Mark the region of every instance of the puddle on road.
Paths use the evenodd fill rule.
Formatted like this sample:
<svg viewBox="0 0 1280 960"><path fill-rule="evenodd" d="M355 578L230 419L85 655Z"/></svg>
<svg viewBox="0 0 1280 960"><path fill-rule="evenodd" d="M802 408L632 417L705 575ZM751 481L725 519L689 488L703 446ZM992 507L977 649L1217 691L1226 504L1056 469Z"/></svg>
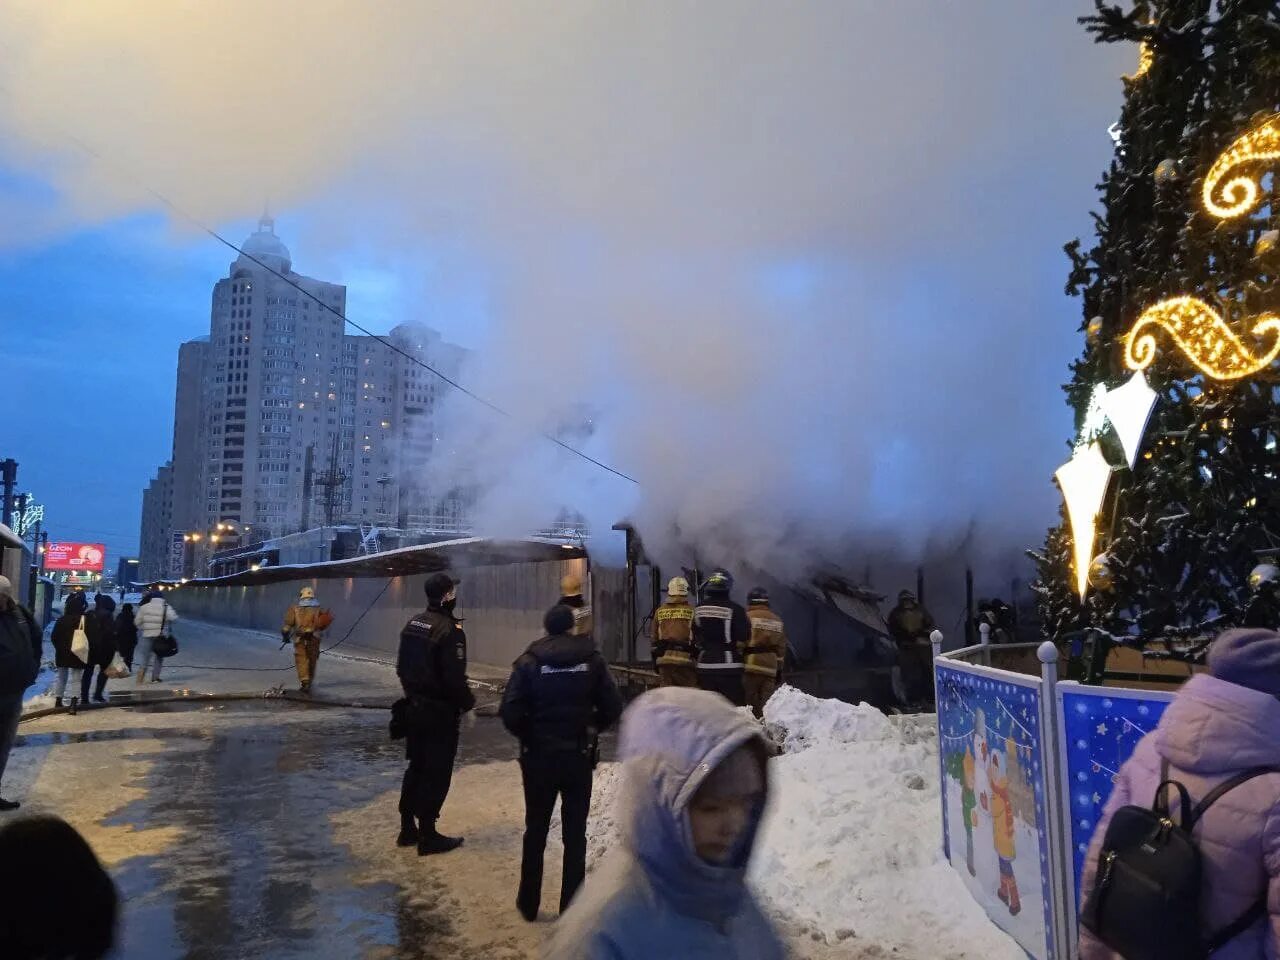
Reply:
<svg viewBox="0 0 1280 960"><path fill-rule="evenodd" d="M67 743L145 738L174 742L175 749L150 755L150 772L141 780L147 794L100 822L107 826L176 827L186 831L163 855L130 859L114 872L126 905L121 956L130 960L231 960L244 957L403 960L465 956L444 909L414 890L403 890L392 883L359 885L352 879L357 867L346 848L334 843L329 817L336 812L365 807L375 797L397 788L403 768L403 747L388 740L385 725L359 721L337 710L313 723L271 723L279 706L249 702L219 705L234 713L261 712L261 724L251 718L178 729L127 729L31 736L26 742ZM470 737L465 761L512 758L512 745L495 722L479 725ZM154 705L181 710L208 710L208 703ZM389 844L398 824L385 824Z"/></svg>

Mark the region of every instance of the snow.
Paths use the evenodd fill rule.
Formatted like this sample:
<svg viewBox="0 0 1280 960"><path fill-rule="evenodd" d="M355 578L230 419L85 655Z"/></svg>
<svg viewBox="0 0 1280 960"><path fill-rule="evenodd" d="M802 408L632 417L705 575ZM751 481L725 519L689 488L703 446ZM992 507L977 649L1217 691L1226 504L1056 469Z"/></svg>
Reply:
<svg viewBox="0 0 1280 960"><path fill-rule="evenodd" d="M942 853L938 758L933 716L889 718L870 706L818 699L784 685L765 706L765 726L784 751L770 762L771 797L750 869L750 882L766 908L790 934L797 929L815 944L829 947L822 957L896 957L902 960L1025 960L1025 952L991 922ZM618 835L613 813L619 783L616 764L598 768L588 830L589 870ZM1040 915L1040 903L1030 895L1020 916L1032 925ZM1018 836L1029 852L1037 848L1029 837ZM1020 868L1034 868L1035 855L1028 855Z"/></svg>

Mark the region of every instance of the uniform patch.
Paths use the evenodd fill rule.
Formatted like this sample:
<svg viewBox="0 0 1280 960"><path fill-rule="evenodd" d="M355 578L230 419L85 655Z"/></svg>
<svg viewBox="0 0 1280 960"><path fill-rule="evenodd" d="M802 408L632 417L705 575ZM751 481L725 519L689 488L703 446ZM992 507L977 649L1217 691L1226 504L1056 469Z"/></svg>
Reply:
<svg viewBox="0 0 1280 960"><path fill-rule="evenodd" d="M655 618L660 621L665 620L681 620L692 621L694 614L692 607L682 607L684 608L664 609L659 609L655 614Z"/></svg>
<svg viewBox="0 0 1280 960"><path fill-rule="evenodd" d="M783 627L781 621L773 620L757 619L752 621L752 628L768 632L779 633L783 633Z"/></svg>
<svg viewBox="0 0 1280 960"><path fill-rule="evenodd" d="M583 662L571 667L555 667L543 664L540 668L540 674L585 673L589 671L589 663Z"/></svg>

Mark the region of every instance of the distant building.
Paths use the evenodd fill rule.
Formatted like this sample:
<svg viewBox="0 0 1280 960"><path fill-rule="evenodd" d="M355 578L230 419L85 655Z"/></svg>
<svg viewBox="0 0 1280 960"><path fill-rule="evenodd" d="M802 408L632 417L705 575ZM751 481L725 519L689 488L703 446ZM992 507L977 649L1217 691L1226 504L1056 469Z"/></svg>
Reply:
<svg viewBox="0 0 1280 960"><path fill-rule="evenodd" d="M343 523L406 527L452 534L467 530L466 498L456 490L433 490L420 479L436 447L439 379L410 358L421 359L452 378L457 375L466 351L443 341L437 332L418 324L399 324L387 338L394 348L372 337L344 334L345 287L294 273L290 252L274 232L274 221L265 216L213 291L209 335L183 344L179 349L172 464L172 505L167 537L187 536L191 545L187 566L200 576L211 554L235 543L248 544L327 525ZM144 548L143 567L151 559Z"/></svg>
<svg viewBox="0 0 1280 960"><path fill-rule="evenodd" d="M169 577L173 507L173 470L171 464L167 463L158 469L155 477L144 492L141 522L138 579L141 583Z"/></svg>
<svg viewBox="0 0 1280 960"><path fill-rule="evenodd" d="M140 564L140 558L129 558L123 557L118 560L116 576L116 585L121 588L128 589L129 585L135 582L144 582L141 577Z"/></svg>

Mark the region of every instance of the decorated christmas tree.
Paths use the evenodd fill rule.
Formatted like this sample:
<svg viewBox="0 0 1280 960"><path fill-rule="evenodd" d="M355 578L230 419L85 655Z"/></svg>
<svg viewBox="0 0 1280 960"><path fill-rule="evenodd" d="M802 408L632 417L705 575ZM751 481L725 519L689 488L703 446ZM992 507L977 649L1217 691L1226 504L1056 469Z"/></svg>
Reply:
<svg viewBox="0 0 1280 960"><path fill-rule="evenodd" d="M1161 638L1206 638L1242 621L1266 589L1267 567L1250 574L1280 549L1280 235L1280 7L1275 0L1159 0L1123 8L1098 1L1096 14L1081 21L1100 43L1133 43L1135 69L1124 79L1125 103L1113 132L1115 155L1099 186L1102 202L1091 247L1075 241L1065 247L1072 262L1066 291L1082 298L1083 349L1064 389L1077 417L1069 460L1056 475L1065 503L1061 522L1038 553L1040 617L1053 638L1090 626L1137 645Z"/></svg>

